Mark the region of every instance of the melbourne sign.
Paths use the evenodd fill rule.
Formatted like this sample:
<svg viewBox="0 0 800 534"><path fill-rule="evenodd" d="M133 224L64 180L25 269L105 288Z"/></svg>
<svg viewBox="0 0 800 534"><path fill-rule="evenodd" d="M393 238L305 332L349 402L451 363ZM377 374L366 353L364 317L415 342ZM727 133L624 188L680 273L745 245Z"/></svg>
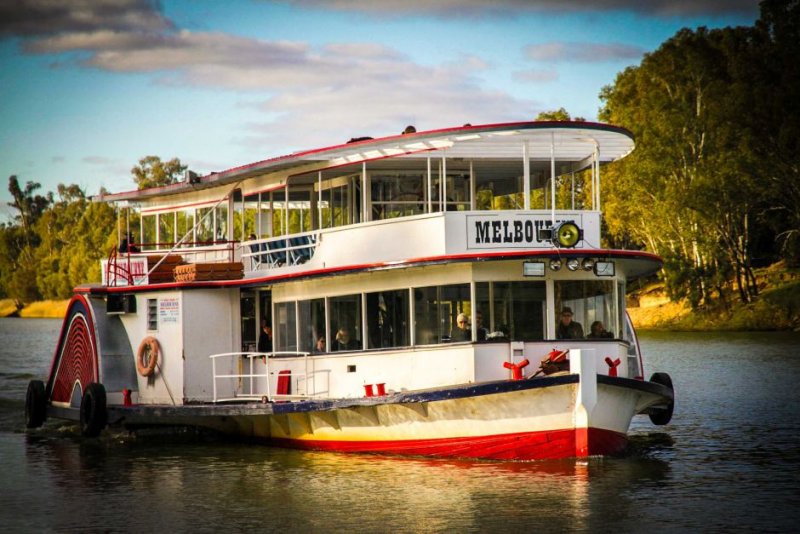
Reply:
<svg viewBox="0 0 800 534"><path fill-rule="evenodd" d="M467 249L514 248L552 248L552 242L548 239L539 239L540 229L549 229L553 227L553 220L549 214L532 214L496 213L481 215L468 215L466 219ZM556 225L566 221L572 221L580 228L584 227L582 213L571 213L567 215L557 214L555 221Z"/></svg>

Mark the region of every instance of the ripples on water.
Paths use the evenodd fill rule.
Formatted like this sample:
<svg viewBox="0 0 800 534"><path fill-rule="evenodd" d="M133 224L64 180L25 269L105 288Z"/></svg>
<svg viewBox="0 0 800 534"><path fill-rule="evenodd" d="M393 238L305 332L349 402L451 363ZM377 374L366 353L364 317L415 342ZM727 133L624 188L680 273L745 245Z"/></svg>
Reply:
<svg viewBox="0 0 800 534"><path fill-rule="evenodd" d="M654 428L646 417L634 418L630 451L623 457L554 462L481 462L303 452L228 441L197 432L107 433L92 441L79 438L75 425L49 420L43 429L25 433L22 414L25 388L31 377L46 377L60 322L0 319L0 455L6 467L0 480L0 530L17 531L181 531L358 532L709 531L793 531L800 516L800 458L798 413L800 364L797 354L799 334L646 334L642 340L647 372L669 371L676 386L678 402L672 424Z"/></svg>

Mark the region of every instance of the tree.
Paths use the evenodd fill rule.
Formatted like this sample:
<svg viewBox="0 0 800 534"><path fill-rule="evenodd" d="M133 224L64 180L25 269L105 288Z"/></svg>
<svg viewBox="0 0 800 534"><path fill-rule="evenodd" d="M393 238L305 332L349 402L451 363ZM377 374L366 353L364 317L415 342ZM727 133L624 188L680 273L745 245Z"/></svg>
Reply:
<svg viewBox="0 0 800 534"><path fill-rule="evenodd" d="M174 158L166 162L162 162L158 156L147 156L139 159L139 164L131 169L134 180L139 190L168 185L175 183L179 180L183 173L187 170L188 166L182 164L178 158Z"/></svg>
<svg viewBox="0 0 800 534"><path fill-rule="evenodd" d="M565 110L566 109L562 107L557 110L553 111L544 111L539 113L535 120L538 121L575 121L582 122L586 120L581 117L577 117L572 119L569 113Z"/></svg>

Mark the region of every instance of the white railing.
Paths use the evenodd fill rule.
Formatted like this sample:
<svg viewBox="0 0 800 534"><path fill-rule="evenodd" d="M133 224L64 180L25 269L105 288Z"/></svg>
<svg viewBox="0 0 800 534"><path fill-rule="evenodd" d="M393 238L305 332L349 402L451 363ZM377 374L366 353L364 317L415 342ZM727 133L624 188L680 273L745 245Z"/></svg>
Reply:
<svg viewBox="0 0 800 534"><path fill-rule="evenodd" d="M276 352L272 353L252 352L231 352L211 355L213 384L213 402L252 401L272 402L276 400L299 400L311 398L314 394L308 378L313 374L309 372L309 352ZM271 385L273 376L279 376L274 368L276 361L299 360L302 358L304 372L289 375L289 379L295 379L298 385L301 379L305 382L305 394L273 394ZM242 358L247 358L249 362L249 373L237 373L217 374L217 359L226 358L230 359L230 369L238 365ZM234 381L231 397L220 397L218 391L218 380ZM263 373L255 373L256 359L263 359L266 368Z"/></svg>
<svg viewBox="0 0 800 534"><path fill-rule="evenodd" d="M315 231L271 238L246 241L241 246L241 257L251 271L262 269L301 264L312 258L317 245L319 232Z"/></svg>

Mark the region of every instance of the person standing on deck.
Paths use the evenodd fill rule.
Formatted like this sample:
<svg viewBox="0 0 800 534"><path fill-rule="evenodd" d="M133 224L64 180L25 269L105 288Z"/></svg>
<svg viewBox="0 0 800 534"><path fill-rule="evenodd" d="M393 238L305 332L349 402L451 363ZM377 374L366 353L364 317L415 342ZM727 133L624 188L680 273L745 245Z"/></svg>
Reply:
<svg viewBox="0 0 800 534"><path fill-rule="evenodd" d="M267 323L266 319L262 319L261 324L261 332L259 336L258 344L257 346L258 352L268 353L273 351L272 334L271 327Z"/></svg>

